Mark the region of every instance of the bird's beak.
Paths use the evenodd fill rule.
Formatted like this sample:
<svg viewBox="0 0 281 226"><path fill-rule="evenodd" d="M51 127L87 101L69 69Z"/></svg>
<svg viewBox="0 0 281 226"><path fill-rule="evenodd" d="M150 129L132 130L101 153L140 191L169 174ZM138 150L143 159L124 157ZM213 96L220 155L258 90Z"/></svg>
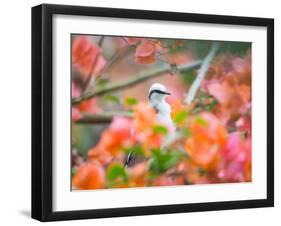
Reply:
<svg viewBox="0 0 281 226"><path fill-rule="evenodd" d="M165 95L170 95L172 94L168 92L164 92Z"/></svg>

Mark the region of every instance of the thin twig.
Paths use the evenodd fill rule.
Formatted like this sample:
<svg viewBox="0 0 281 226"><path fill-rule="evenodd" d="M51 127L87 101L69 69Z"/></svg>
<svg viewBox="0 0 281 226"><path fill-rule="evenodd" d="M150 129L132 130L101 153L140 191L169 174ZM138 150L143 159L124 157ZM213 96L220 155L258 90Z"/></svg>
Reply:
<svg viewBox="0 0 281 226"><path fill-rule="evenodd" d="M123 37L120 37L122 41L123 41L127 44L125 45L130 45L127 39Z"/></svg>
<svg viewBox="0 0 281 226"><path fill-rule="evenodd" d="M100 56L100 53L98 53L98 54L93 61L91 66L89 74L88 73L87 78L85 82L84 83L83 88L83 92L86 92L87 91L90 84L92 83L93 73L94 70L97 62ZM100 47L98 48L102 48L102 45L105 39L105 36L101 36L98 42L97 41L97 45Z"/></svg>
<svg viewBox="0 0 281 226"><path fill-rule="evenodd" d="M76 123L81 123L79 124L88 123L110 123L112 120L114 116L131 117L134 115L130 112L105 112L103 113L95 113L97 114L84 113L81 119L77 120Z"/></svg>
<svg viewBox="0 0 281 226"><path fill-rule="evenodd" d="M89 84L91 84L91 81L93 77L93 73L98 59L100 56L100 52L95 58L93 61L91 66L90 71L87 76L87 78L84 83L82 89L83 87L83 92L86 92L88 87L89 87Z"/></svg>
<svg viewBox="0 0 281 226"><path fill-rule="evenodd" d="M214 42L212 45L210 52L208 54L203 61L198 73L198 74L195 80L190 88L188 93L186 97L184 102L187 104L190 104L193 100L199 88L201 83L205 76L210 64L215 56L219 48L219 44L218 42Z"/></svg>
<svg viewBox="0 0 281 226"><path fill-rule="evenodd" d="M128 76L134 78L132 79L115 84L110 85L105 88L97 90L94 90L90 92L84 94L83 96L75 98L72 99L72 104L74 105L80 103L81 101L89 99L96 96L100 96L105 94L111 92L136 85L144 81L151 79L169 72L171 69L170 65L164 65L162 66L157 68L153 68L144 72L140 73L136 75ZM200 66L202 62L201 60L188 64L180 65L177 66L178 71L181 72L191 70L196 68Z"/></svg>
<svg viewBox="0 0 281 226"><path fill-rule="evenodd" d="M103 43L105 39L105 36L101 36L101 37L98 42L98 46L101 48Z"/></svg>
<svg viewBox="0 0 281 226"><path fill-rule="evenodd" d="M111 67L118 63L121 60L128 54L130 53L132 49L131 46L125 46L114 53L107 62L105 66L103 68L97 75L89 77L89 82L88 80L87 85L84 91L86 93L94 87L98 79L107 72L111 69Z"/></svg>
<svg viewBox="0 0 281 226"><path fill-rule="evenodd" d="M96 80L100 77L105 73L110 70L112 66L116 64L120 61L124 59L132 50L134 50L133 46L126 46L117 50L110 58L105 66L101 71L96 77Z"/></svg>

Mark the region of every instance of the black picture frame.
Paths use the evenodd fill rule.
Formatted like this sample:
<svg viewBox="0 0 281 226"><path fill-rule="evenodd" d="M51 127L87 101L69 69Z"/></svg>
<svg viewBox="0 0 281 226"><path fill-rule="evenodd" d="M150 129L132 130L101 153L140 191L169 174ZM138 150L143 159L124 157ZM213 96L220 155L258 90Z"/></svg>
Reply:
<svg viewBox="0 0 281 226"><path fill-rule="evenodd" d="M32 218L42 221L71 220L75 219L98 218L173 213L201 211L220 210L265 207L274 206L274 19L260 18L197 14L123 9L74 6L43 4L32 8ZM53 119L52 115L53 109L52 49L52 48L52 19L55 14L76 15L118 18L145 19L168 21L175 21L218 24L231 25L242 25L267 27L267 199L215 202L187 204L174 204L168 205L102 209L65 211L61 212L53 212L52 207L53 198L52 189L52 153Z"/></svg>

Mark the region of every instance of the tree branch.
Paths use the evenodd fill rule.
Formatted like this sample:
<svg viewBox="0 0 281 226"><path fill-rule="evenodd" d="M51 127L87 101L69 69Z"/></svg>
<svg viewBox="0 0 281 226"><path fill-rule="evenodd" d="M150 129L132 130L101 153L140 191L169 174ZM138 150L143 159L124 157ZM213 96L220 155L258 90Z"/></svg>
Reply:
<svg viewBox="0 0 281 226"><path fill-rule="evenodd" d="M82 118L76 121L76 123L84 124L85 123L110 123L112 120L114 116L131 117L134 115L130 112L127 112L123 111L125 112L108 112L93 114L88 113L84 113Z"/></svg>
<svg viewBox="0 0 281 226"><path fill-rule="evenodd" d="M184 102L187 104L190 104L193 100L199 88L202 81L205 77L210 64L215 56L219 48L219 44L218 42L214 42L212 45L210 52L208 54L203 61L198 73L198 74L195 80L190 88L188 93L186 97Z"/></svg>
<svg viewBox="0 0 281 226"><path fill-rule="evenodd" d="M75 98L72 99L72 103L73 105L78 104L82 101L87 100L91 98L96 96L100 96L110 92L116 91L125 88L130 87L147 80L150 79L154 78L170 71L171 69L170 65L164 65L162 66L157 68L153 68L147 71L131 76L134 79L132 79L115 84L110 85L105 88L97 90L89 91L90 92L84 94L83 96ZM201 60L188 64L180 65L177 66L177 71L182 72L194 69L200 66L202 62Z"/></svg>
<svg viewBox="0 0 281 226"><path fill-rule="evenodd" d="M105 39L105 36L101 36L97 44L99 44L97 45L101 48L103 43Z"/></svg>
<svg viewBox="0 0 281 226"><path fill-rule="evenodd" d="M98 59L100 55L100 52L95 58L93 62L92 63L90 71L85 82L84 83L83 88L83 92L86 92L90 84L92 83L93 73L94 70ZM98 48L102 48L102 45L105 39L105 36L101 36L98 42L97 41L97 45L100 47Z"/></svg>
<svg viewBox="0 0 281 226"><path fill-rule="evenodd" d="M119 49L113 54L108 61L102 70L95 76L90 76L89 79L91 80L89 80L85 89L84 93L86 93L92 89L95 85L98 79L107 72L117 63L121 60L133 50L132 46L129 46L129 45Z"/></svg>

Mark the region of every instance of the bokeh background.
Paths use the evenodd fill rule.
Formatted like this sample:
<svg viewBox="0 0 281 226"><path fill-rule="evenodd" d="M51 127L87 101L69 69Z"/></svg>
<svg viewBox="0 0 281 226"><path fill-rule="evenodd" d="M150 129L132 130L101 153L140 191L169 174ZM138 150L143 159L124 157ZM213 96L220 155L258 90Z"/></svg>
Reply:
<svg viewBox="0 0 281 226"><path fill-rule="evenodd" d="M202 40L182 40L134 37L117 37L86 35L72 35L72 168L72 189L93 189L153 186L184 185L207 183L217 183L246 182L251 181L251 43L237 42L217 42ZM177 128L177 132L171 135L163 125L159 125L155 119L155 114L147 105L148 88L155 82L162 83L172 95L166 98L172 109L172 118ZM212 50L214 45L219 46L208 66L207 70L191 103L186 103L185 99L198 74L206 58ZM134 152L137 160L132 166L125 168L124 162L129 152ZM137 120L136 134L132 135L131 130ZM160 147L164 142L169 144L164 148Z"/></svg>

